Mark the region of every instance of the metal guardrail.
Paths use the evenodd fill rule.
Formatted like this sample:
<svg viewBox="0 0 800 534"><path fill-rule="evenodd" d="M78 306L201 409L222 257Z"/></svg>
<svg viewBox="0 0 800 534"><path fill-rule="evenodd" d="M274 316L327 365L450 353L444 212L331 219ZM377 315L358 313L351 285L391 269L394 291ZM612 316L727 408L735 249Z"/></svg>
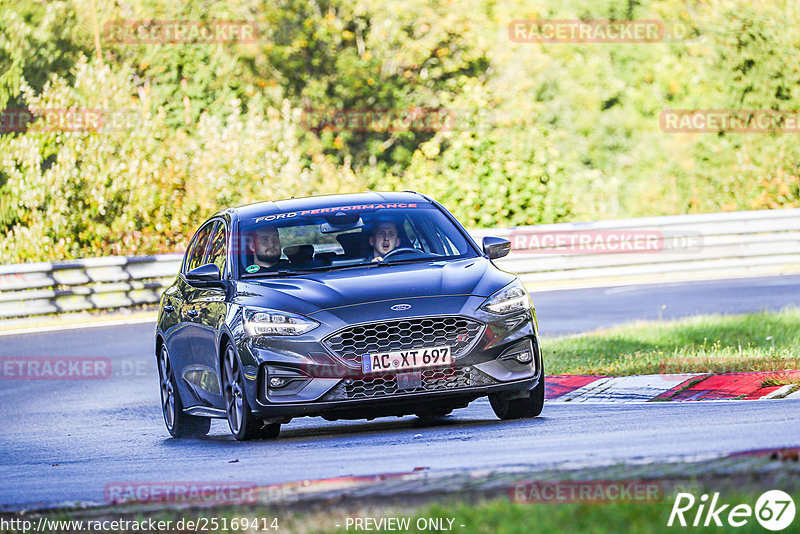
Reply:
<svg viewBox="0 0 800 534"><path fill-rule="evenodd" d="M50 263L36 263L0 266L0 318L18 317L92 309L124 308L142 304L158 303L162 291L171 284L180 269L182 254L167 254L151 256L94 258Z"/></svg>
<svg viewBox="0 0 800 534"><path fill-rule="evenodd" d="M477 230L470 232L477 241L489 234L512 240L512 253L495 262L502 268L518 274L529 286L561 284L601 285L612 281L624 283L637 280L662 280L671 277L723 277L800 272L800 209L674 216ZM0 266L0 318L17 317L95 309L123 308L158 302L161 292L175 279L182 257L179 253L153 256L109 257L57 262Z"/></svg>
<svg viewBox="0 0 800 534"><path fill-rule="evenodd" d="M496 262L498 266L515 273L530 287L542 284L579 285L583 280L585 285L602 285L606 282L623 283L633 281L750 276L800 272L800 209L789 209L658 217L579 223L572 223L473 231L472 236L478 239L485 235L495 235L512 240L512 254ZM578 245L571 248L548 246L546 235L562 236L562 241L573 239ZM639 237L642 250L625 250L621 244L623 237ZM580 239L588 236L589 246L580 246Z"/></svg>

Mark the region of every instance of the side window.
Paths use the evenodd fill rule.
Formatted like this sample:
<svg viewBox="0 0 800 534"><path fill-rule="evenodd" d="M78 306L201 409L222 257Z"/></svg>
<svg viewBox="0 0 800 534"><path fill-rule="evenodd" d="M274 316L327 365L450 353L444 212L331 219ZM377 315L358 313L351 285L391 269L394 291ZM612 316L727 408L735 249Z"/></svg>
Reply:
<svg viewBox="0 0 800 534"><path fill-rule="evenodd" d="M226 240L227 236L225 224L221 221L218 221L211 236L208 256L204 263L212 263L218 266L223 276L225 272L226 254Z"/></svg>
<svg viewBox="0 0 800 534"><path fill-rule="evenodd" d="M418 237L410 219L409 220L408 216L404 222L404 230L410 242L411 246L417 249L422 250L423 245Z"/></svg>
<svg viewBox="0 0 800 534"><path fill-rule="evenodd" d="M446 249L446 245L442 242L440 229L435 223L424 219L419 221L420 229L419 233L425 243L425 248L427 252L439 255L449 255L449 253Z"/></svg>
<svg viewBox="0 0 800 534"><path fill-rule="evenodd" d="M461 253L456 247L446 234L442 234L441 237L445 247L448 255L457 255Z"/></svg>
<svg viewBox="0 0 800 534"><path fill-rule="evenodd" d="M189 271L202 265L210 235L215 223L209 223L200 229L193 240L191 249L187 255L187 262L185 271Z"/></svg>
<svg viewBox="0 0 800 534"><path fill-rule="evenodd" d="M434 237L430 224L426 224L426 221L417 219L413 221L410 217L406 222L406 230L409 236L412 240L412 244L417 248L428 253L439 254L443 253L434 244L432 240ZM409 233L409 227L411 230Z"/></svg>

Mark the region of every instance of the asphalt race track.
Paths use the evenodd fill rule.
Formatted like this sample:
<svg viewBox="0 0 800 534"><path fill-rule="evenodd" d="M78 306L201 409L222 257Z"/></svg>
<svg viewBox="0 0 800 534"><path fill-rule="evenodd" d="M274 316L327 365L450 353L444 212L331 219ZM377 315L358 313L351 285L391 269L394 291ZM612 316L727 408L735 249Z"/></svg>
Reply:
<svg viewBox="0 0 800 534"><path fill-rule="evenodd" d="M555 291L532 294L542 335L554 335L581 332L637 319L674 319L691 315L715 313L738 314L766 310L775 311L789 305L800 305L800 276L779 276L774 277L636 286Z"/></svg>
<svg viewBox="0 0 800 534"><path fill-rule="evenodd" d="M112 377L99 380L0 380L0 510L84 502L102 503L104 485L116 482L174 482L201 481L273 483L351 475L410 471L420 466L432 469L462 469L562 462L644 461L674 457L700 457L756 448L800 445L800 427L796 423L800 400L782 400L608 405L547 404L542 416L534 420L498 422L485 398L436 423L423 423L414 417L330 423L320 419L299 419L285 426L278 441L239 443L229 436L226 421L215 420L209 437L197 440L172 440L165 429L160 411L157 376L153 352L153 323L0 336L0 356L105 356L112 360ZM533 294L542 332L549 335L582 331L638 318L656 319L715 312L740 313L800 304L800 276L683 284L560 291Z"/></svg>

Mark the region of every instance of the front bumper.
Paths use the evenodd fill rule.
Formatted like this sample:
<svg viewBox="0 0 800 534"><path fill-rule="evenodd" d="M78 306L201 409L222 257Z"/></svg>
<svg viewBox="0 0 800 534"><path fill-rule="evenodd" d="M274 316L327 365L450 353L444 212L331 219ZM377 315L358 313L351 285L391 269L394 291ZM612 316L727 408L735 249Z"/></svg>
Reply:
<svg viewBox="0 0 800 534"><path fill-rule="evenodd" d="M253 409L253 413L269 422L287 422L292 418L306 416L321 416L329 420L346 419L371 419L384 416L401 416L420 413L430 409L457 408L465 407L468 403L476 399L493 393L506 392L518 392L522 395L536 387L542 376L518 381L485 386L429 392L401 393L387 397L379 397L356 400L324 401L309 403L292 403L277 405L261 405Z"/></svg>
<svg viewBox="0 0 800 534"><path fill-rule="evenodd" d="M480 312L460 318L481 323L480 331L464 347L451 366L418 370L419 382L409 384L395 373L363 375L354 360L342 357L343 350L331 350L331 345L322 342L352 325L337 325L308 336L270 341L245 339L238 343L247 378L246 393L254 414L269 421L285 421L297 416L318 415L329 418L368 418L386 415L404 415L437 408L460 407L477 398L498 392L519 392L521 396L536 386L540 380L541 358L533 312L527 312L506 318ZM519 362L510 356L529 345L532 357L530 362ZM271 387L269 379L275 377L281 377L288 383L280 387ZM445 316L407 317L411 321Z"/></svg>

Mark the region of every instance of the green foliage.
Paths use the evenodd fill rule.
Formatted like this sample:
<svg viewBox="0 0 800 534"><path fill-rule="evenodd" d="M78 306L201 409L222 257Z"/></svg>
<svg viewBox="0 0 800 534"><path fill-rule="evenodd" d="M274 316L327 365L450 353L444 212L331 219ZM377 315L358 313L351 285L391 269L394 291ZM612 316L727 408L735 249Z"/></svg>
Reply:
<svg viewBox="0 0 800 534"><path fill-rule="evenodd" d="M29 0L2 0L0 11L0 108L15 107L22 103L15 98L19 96L23 78L33 88L40 90L52 72L70 77L70 71L79 55L86 52L90 43L88 35L81 31L75 11L71 7L72 1L58 0L46 2L33 2Z"/></svg>
<svg viewBox="0 0 800 534"><path fill-rule="evenodd" d="M790 0L650 0L571 0L562 3L522 0L403 0L236 0L224 3L201 0L0 0L0 107L95 108L131 118L115 131L61 132L33 129L0 135L0 262L61 259L102 254L145 254L180 247L195 226L219 207L278 197L365 189L416 189L435 196L468 226L485 227L730 210L800 207L800 147L793 134L665 133L658 124L664 109L791 109L800 96L800 5ZM510 42L508 22L529 19L659 19L686 29L687 38L648 44L543 44ZM122 20L250 21L259 27L258 41L218 44L114 43L104 28ZM411 110L417 108L446 109L450 120L442 130L359 131L313 127L308 112L346 110ZM97 62L96 30L102 60Z"/></svg>
<svg viewBox="0 0 800 534"><path fill-rule="evenodd" d="M170 128L164 109L152 113L135 94L131 71L78 62L73 87L60 78L45 87L41 95L33 96L29 87L23 87L26 103L35 109L96 108L103 102L106 108L125 111L102 132L37 131L0 140L0 172L9 177L3 191L17 202L16 218L7 239L0 242L0 256L15 261L142 252L163 252L186 245L188 230L219 209L261 198L281 198L363 188L349 168L336 165L320 155L309 165L304 164L296 130L300 114L286 102L279 110L268 106L259 98L251 99L247 112L242 112L240 102L232 99L222 117L202 113L192 134Z"/></svg>

